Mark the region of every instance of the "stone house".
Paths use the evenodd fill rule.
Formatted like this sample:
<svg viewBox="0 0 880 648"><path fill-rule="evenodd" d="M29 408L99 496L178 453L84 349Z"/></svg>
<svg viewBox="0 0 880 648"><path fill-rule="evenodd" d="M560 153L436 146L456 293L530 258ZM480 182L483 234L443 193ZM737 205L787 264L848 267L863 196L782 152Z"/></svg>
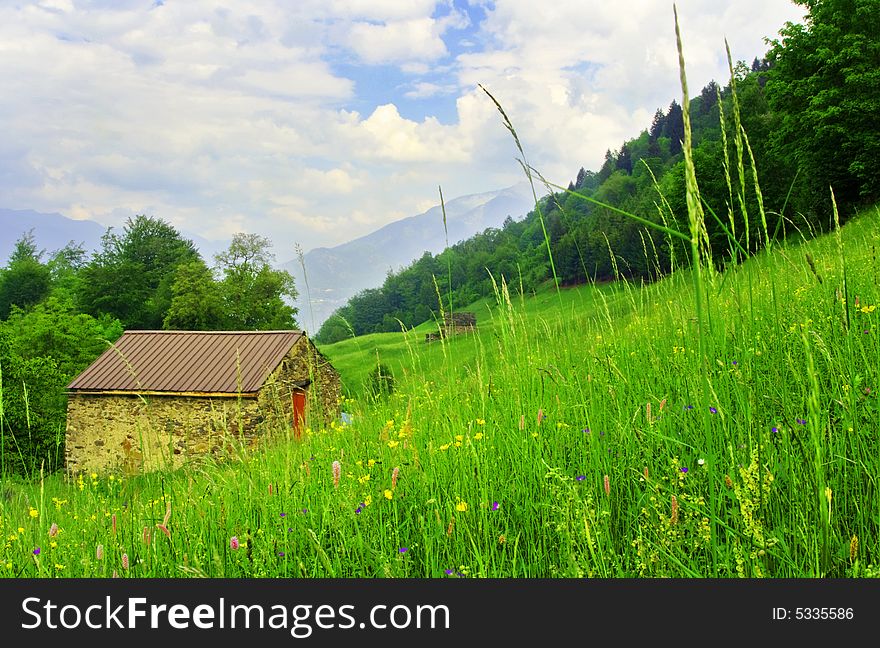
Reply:
<svg viewBox="0 0 880 648"><path fill-rule="evenodd" d="M131 474L164 468L177 469L190 457L212 453L219 457L242 442L252 446L262 437L273 432L289 433L298 438L305 426L338 418L341 389L339 374L301 330L240 332L218 331L128 331L68 385L66 444L66 467L69 474L118 471Z"/></svg>

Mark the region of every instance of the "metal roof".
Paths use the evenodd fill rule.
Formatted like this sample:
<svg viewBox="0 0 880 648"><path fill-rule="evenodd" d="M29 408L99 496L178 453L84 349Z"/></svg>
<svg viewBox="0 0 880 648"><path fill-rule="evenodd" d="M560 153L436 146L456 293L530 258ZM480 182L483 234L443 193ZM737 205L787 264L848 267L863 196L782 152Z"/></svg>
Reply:
<svg viewBox="0 0 880 648"><path fill-rule="evenodd" d="M165 392L234 393L256 392L303 334L300 330L255 332L217 331L126 331L118 341L70 383L67 389L82 391L142 391Z"/></svg>

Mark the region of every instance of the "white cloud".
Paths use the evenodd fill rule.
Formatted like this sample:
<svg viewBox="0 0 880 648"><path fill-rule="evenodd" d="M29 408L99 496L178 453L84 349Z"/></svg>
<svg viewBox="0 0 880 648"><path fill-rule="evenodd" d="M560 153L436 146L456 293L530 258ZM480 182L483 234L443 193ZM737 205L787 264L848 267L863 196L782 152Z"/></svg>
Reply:
<svg viewBox="0 0 880 648"><path fill-rule="evenodd" d="M581 166L597 168L604 153L649 125L654 109L680 98L671 6L654 0L614 3L585 0L556 0L537 9L532 0L485 2L486 20L468 28L467 17L447 0L304 0L295 3L243 0L222 8L207 0L153 6L147 2L55 2L0 3L0 130L0 193L5 207L58 211L79 218L92 217L107 225L122 223L126 214L150 213L211 239L245 229L271 237L285 251L293 239L309 247L337 244L436 203L439 184L447 197L495 189L521 180L516 149L495 108L476 85L482 82L504 106L516 127L530 161L552 180L565 184ZM678 0L692 95L711 79L725 80L723 35L729 38L734 58L750 59L766 52L763 38L803 12L785 0ZM408 79L388 87L364 87L358 71L374 65L393 65ZM437 121L434 101L455 101L455 120ZM426 107L423 115L414 114L408 99Z"/></svg>

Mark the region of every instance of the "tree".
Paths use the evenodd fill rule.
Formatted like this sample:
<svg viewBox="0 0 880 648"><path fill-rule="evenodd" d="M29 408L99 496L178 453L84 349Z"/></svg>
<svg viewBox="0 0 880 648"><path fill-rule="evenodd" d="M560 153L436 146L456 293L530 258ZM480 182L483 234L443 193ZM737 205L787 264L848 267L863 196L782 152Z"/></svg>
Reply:
<svg viewBox="0 0 880 648"><path fill-rule="evenodd" d="M872 202L880 198L880 131L877 127L877 116L880 112L880 4L875 0L794 0L808 9L806 24L787 23L780 33L783 38L771 42L766 88L768 101L779 116L779 124L772 135L772 144L793 169L799 169L806 208L824 216L830 212L830 186L841 205L850 205L862 201Z"/></svg>
<svg viewBox="0 0 880 648"><path fill-rule="evenodd" d="M215 280L212 272L200 258L178 266L171 287L172 299L163 322L163 328L171 330L212 330L223 329L225 324L225 314L220 285Z"/></svg>
<svg viewBox="0 0 880 648"><path fill-rule="evenodd" d="M298 311L283 299L295 300L298 294L292 276L286 271L273 269L270 264L274 258L270 251L271 243L267 238L252 234L236 233L227 251L215 256L216 266L223 278L220 284L223 311L225 315L225 328L235 330L276 330L297 328L295 316Z"/></svg>
<svg viewBox="0 0 880 648"><path fill-rule="evenodd" d="M670 142L670 153L675 156L682 151L682 141L684 138L684 128L682 108L674 99L669 108L663 130L663 136L669 138Z"/></svg>
<svg viewBox="0 0 880 648"><path fill-rule="evenodd" d="M24 308L34 305L44 299L49 292L51 280L51 270L41 262L43 252L37 250L32 229L18 240L6 266L0 273L0 319L7 319L13 306Z"/></svg>
<svg viewBox="0 0 880 648"><path fill-rule="evenodd" d="M160 219L140 215L127 221L121 236L109 229L102 238L102 249L81 271L82 279L79 289L79 299L82 310L96 317L105 314L118 318L127 329L160 329L172 299L171 285L177 266L200 258L192 241L186 239L171 225Z"/></svg>

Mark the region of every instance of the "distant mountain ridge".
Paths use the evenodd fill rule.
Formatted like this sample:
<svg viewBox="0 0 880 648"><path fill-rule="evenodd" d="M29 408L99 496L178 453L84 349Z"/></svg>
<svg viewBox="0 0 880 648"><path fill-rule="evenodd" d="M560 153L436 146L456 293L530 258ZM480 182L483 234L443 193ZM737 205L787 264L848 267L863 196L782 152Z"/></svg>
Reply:
<svg viewBox="0 0 880 648"><path fill-rule="evenodd" d="M71 241L82 245L88 255L100 249L102 237L108 228L92 220L71 219L56 212L44 213L31 210L16 210L0 208L0 267L4 266L15 246L16 241L24 234L32 229L38 250L46 250L47 255L62 248ZM229 241L213 241L182 230L181 235L193 242L207 263L211 265L215 253L225 250L229 246ZM116 233L122 231L122 226L113 229Z"/></svg>
<svg viewBox="0 0 880 648"><path fill-rule="evenodd" d="M299 309L298 320L303 327L317 330L332 313L360 291L381 286L389 271L397 271L421 257L426 251L436 255L446 247L447 241L440 204L425 212L390 223L372 233L331 248L315 248L304 255L311 306L310 310L302 267L298 260L289 261L281 266L294 276L299 296L295 304ZM491 227L500 227L508 216L518 220L534 207L533 195L527 182L492 192L469 195L445 201L449 246Z"/></svg>
<svg viewBox="0 0 880 648"><path fill-rule="evenodd" d="M0 209L0 266L5 265L17 242L23 235L32 229L38 249L45 249L48 254L60 249L72 241L83 246L88 253L98 249L106 228L95 221L70 219L58 213L42 213L31 210L22 210Z"/></svg>

